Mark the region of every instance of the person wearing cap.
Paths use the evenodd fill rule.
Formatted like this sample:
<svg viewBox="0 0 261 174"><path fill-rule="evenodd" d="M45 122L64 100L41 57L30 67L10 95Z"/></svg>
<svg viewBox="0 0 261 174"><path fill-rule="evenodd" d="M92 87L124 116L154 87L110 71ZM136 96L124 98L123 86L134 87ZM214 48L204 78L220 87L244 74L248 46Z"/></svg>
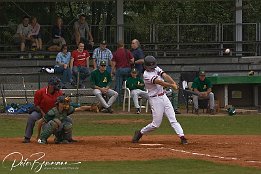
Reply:
<svg viewBox="0 0 261 174"><path fill-rule="evenodd" d="M198 93L198 97L197 95L193 95L193 101L195 112L195 114L198 114L198 100L201 99L209 99L210 110L210 114L213 115L215 114L214 109L214 94L212 91L212 83L206 78L206 74L205 71L200 71L199 74L199 76L195 78L192 84L192 88L194 91L194 92Z"/></svg>
<svg viewBox="0 0 261 174"><path fill-rule="evenodd" d="M35 127L35 122L43 117L49 110L55 106L56 98L62 95L62 91L60 89L60 79L56 77L53 77L49 79L48 86L46 87L40 88L42 89L37 90L34 96L34 107L30 113L30 114L27 120L27 123L25 131L24 139L23 143L30 143L30 140L33 133L34 125Z"/></svg>
<svg viewBox="0 0 261 174"><path fill-rule="evenodd" d="M71 120L70 115L78 111L85 111L90 110L90 106L82 106L75 108L74 107L70 105L71 99L67 96L63 95L61 96L60 96L56 99L55 106L51 109L44 115L40 121L40 123L38 126L38 134L41 134L37 137L39 145L40 144L47 144L47 140L53 133L55 136L55 143L58 144L66 144L71 142L72 127L73 125Z"/></svg>
<svg viewBox="0 0 261 174"><path fill-rule="evenodd" d="M94 70L99 69L99 65L101 61L105 61L106 63L106 69L110 74L111 72L111 61L113 57L112 53L107 47L107 42L104 40L103 39L100 43L100 46L93 51L93 56L92 54L93 62L93 66Z"/></svg>
<svg viewBox="0 0 261 174"><path fill-rule="evenodd" d="M126 87L130 89L132 98L136 109L136 113L139 114L140 114L141 110L138 99L140 97L145 98L147 101L149 98L148 93L145 91L144 86L144 81L139 77L137 77L138 73L137 69L135 68L134 67L131 71L131 77L128 78L126 82Z"/></svg>
<svg viewBox="0 0 261 174"><path fill-rule="evenodd" d="M90 79L93 90L94 95L97 97L104 109L102 112L106 112L111 113L113 112L111 107L116 100L118 96L118 93L110 88L110 87L112 80L111 75L110 73L106 71L106 65L107 65L105 61L101 61L99 65L99 69L92 71ZM104 98L105 96L108 100L108 103Z"/></svg>
<svg viewBox="0 0 261 174"><path fill-rule="evenodd" d="M89 65L89 61L90 55L88 51L84 49L84 43L82 42L80 42L77 49L72 52L71 62L70 63L70 67L72 68L73 76L75 77L74 80L75 80L74 83L77 84L78 74L79 72L79 84L80 88L84 88L85 87L83 83L85 83L84 82L90 74Z"/></svg>
<svg viewBox="0 0 261 174"><path fill-rule="evenodd" d="M125 79L126 81L129 76L130 78L131 66L132 66L134 62L134 58L129 50L124 48L124 43L123 41L119 41L117 50L113 53L112 64L112 70L111 74L116 76L116 86L115 88L119 95L119 99L121 99L121 94L122 84Z"/></svg>
<svg viewBox="0 0 261 174"><path fill-rule="evenodd" d="M82 42L85 44L85 49L92 49L94 43L93 42L93 37L91 33L87 22L86 21L86 15L82 14L79 16L79 20L75 22L73 27L74 31L74 34L77 47L81 41Z"/></svg>

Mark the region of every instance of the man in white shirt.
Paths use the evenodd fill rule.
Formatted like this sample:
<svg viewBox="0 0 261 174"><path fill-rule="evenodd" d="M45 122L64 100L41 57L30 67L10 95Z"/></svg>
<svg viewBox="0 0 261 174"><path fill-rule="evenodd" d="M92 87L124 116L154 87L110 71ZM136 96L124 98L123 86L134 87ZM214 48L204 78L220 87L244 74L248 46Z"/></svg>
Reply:
<svg viewBox="0 0 261 174"><path fill-rule="evenodd" d="M181 126L177 121L175 115L174 109L169 99L165 93L163 87L170 87L174 89L175 90L177 90L177 85L171 77L160 68L157 65L156 59L152 56L146 56L144 60L144 64L145 70L143 75L144 79L145 86L148 91L149 99L150 106L151 106L153 121L149 124L141 129L142 130L135 131L135 133L132 140L133 143L138 143L139 139L141 138L143 134L146 134L154 130L159 127L162 121L164 113L166 115L171 125L171 126L175 131L179 137L182 145L188 144L187 140L184 136L183 130Z"/></svg>

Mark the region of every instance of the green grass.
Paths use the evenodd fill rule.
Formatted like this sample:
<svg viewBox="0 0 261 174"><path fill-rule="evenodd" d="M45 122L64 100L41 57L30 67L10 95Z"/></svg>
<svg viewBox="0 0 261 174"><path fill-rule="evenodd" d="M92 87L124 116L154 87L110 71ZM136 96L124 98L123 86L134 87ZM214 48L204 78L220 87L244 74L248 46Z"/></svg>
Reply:
<svg viewBox="0 0 261 174"><path fill-rule="evenodd" d="M178 116L177 119L181 124L186 134L213 134L217 135L221 134L230 135L261 135L261 115L253 115L249 116L219 116L215 117L211 116ZM141 128L151 121L151 116L149 115L92 115L73 115L74 123L74 136L85 136L108 135L132 135L134 130ZM26 123L27 116L0 116L0 137L16 137L23 136ZM137 120L141 119L146 121L142 123L133 123L131 120L129 124L107 124L95 122L102 120L111 120L113 119ZM173 134L173 130L170 126L168 120L164 117L161 127L156 131L151 134Z"/></svg>
<svg viewBox="0 0 261 174"><path fill-rule="evenodd" d="M80 165L76 165L73 167L78 167L78 169L55 169L49 166L49 170L43 168L39 173L42 174L61 174L59 173L68 174L129 174L148 174L146 173L155 174L171 174L175 173L182 174L261 174L261 170L254 168L241 167L224 165L200 160L180 159L166 159L162 160L158 160L138 161L124 161L88 162L84 162ZM0 167L0 173L12 173L13 174L34 173L34 171L30 171L30 167L20 167L14 168L14 170L10 172L8 168ZM5 167L11 164L7 164L5 163Z"/></svg>
<svg viewBox="0 0 261 174"><path fill-rule="evenodd" d="M85 174L134 174L143 174L145 173L156 174L160 173L165 174L171 173L186 174L188 173L203 174L256 174L261 173L260 169L218 164L201 160L169 159L163 160L133 161L122 161L84 162L79 165L79 169L75 170L61 170L53 169L40 171L41 174L54 174L59 173L70 174L74 173ZM224 134L229 135L261 135L261 115L250 115L248 116L178 116L177 119L181 124L186 134L213 134L220 135ZM132 135L134 130L141 128L151 121L151 115L145 115L84 115L73 115L74 123L74 136L118 135ZM0 137L21 137L21 141L23 136L27 118L27 116L6 116L0 115ZM168 120L164 118L161 126L158 130L153 132L152 134L175 134L169 124ZM31 173L35 173L28 167L17 167L14 171L10 172L7 168L0 167L0 173L24 174ZM99 123L96 121L107 120L112 120L115 119L121 119L130 120L129 124L109 124ZM132 120L139 120L140 118L146 122L138 123L133 123Z"/></svg>

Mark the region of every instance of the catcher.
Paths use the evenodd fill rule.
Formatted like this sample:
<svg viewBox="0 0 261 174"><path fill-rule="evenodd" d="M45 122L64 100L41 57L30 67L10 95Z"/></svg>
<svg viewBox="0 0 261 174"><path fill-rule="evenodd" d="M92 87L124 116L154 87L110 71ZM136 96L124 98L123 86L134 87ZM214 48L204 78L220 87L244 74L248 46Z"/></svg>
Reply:
<svg viewBox="0 0 261 174"><path fill-rule="evenodd" d="M59 96L56 101L55 106L50 110L47 113L43 118L39 120L38 125L38 133L37 140L38 138L38 143L43 144L47 144L47 140L53 133L55 136L55 143L58 144L62 143L64 144L68 144L69 142L70 135L72 131L72 126L71 118L68 116L70 115L76 111L88 111L99 112L97 105L87 106L83 106L76 108L70 106L70 97L63 96Z"/></svg>

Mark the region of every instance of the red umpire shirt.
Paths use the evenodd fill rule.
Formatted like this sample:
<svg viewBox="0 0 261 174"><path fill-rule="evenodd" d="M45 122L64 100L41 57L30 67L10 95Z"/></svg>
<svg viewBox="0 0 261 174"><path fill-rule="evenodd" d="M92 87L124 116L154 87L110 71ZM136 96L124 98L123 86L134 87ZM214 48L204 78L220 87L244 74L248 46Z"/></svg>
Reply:
<svg viewBox="0 0 261 174"><path fill-rule="evenodd" d="M57 91L53 91L55 92L52 94L48 93L48 87L43 87L45 88L42 88L36 91L35 95L34 96L34 104L35 106L39 106L43 111L45 113L46 113L52 108L55 106L55 101L56 103L57 97L58 97L62 95L62 91L61 90Z"/></svg>

